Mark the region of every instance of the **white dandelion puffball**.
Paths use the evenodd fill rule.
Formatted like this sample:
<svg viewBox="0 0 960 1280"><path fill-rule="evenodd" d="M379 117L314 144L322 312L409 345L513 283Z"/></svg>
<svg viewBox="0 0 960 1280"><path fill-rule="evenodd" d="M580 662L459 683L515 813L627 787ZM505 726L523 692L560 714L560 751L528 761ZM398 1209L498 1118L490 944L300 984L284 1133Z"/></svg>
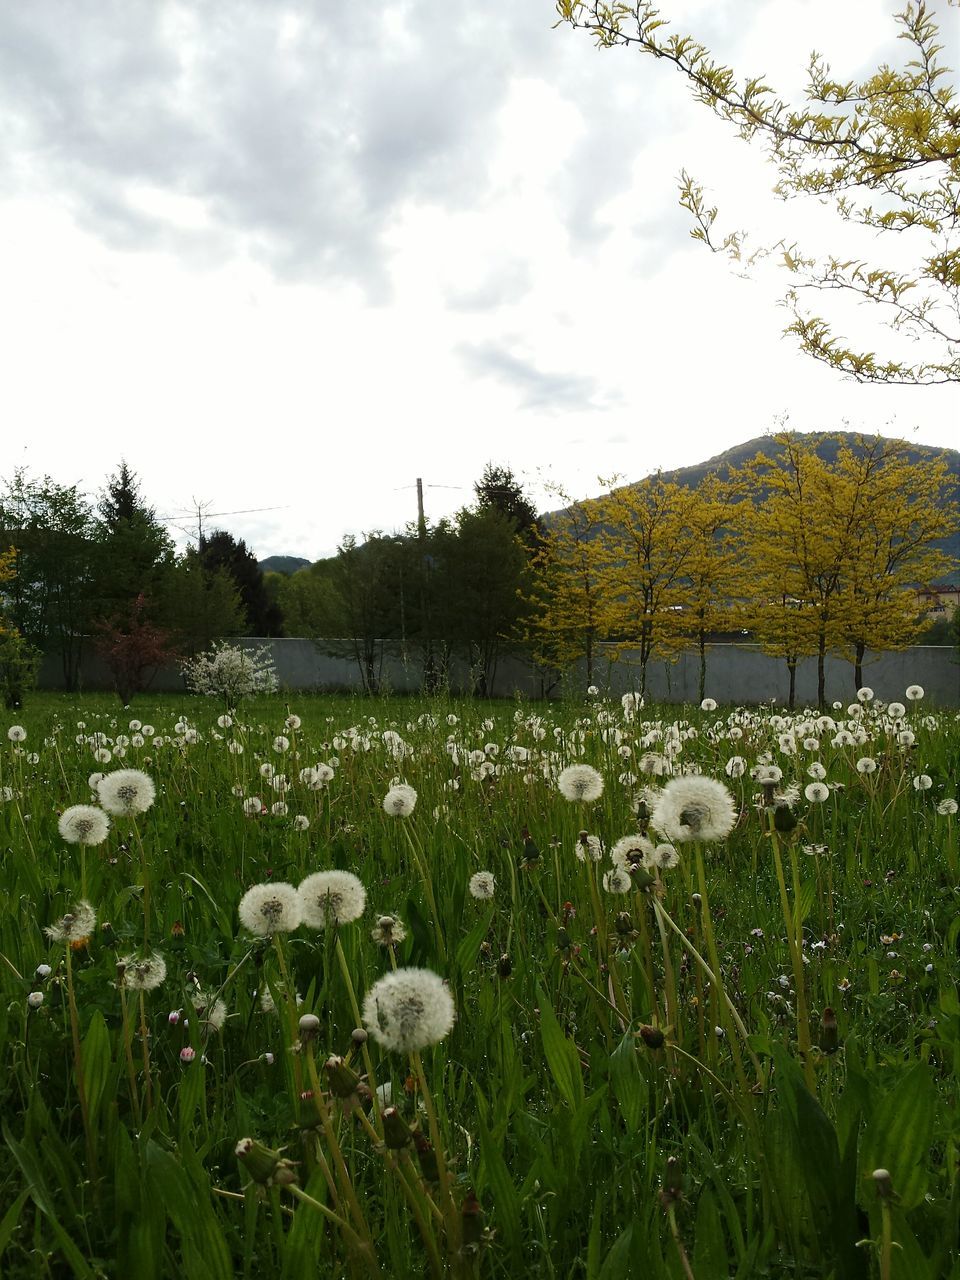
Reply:
<svg viewBox="0 0 960 1280"><path fill-rule="evenodd" d="M475 873L469 881L469 892L474 899L483 901L492 899L495 894L495 878L490 871L483 870Z"/></svg>
<svg viewBox="0 0 960 1280"><path fill-rule="evenodd" d="M651 817L651 824L674 843L695 840L711 841L724 839L733 829L737 816L733 798L727 788L720 782L702 775L686 775L671 780L666 785L658 798Z"/></svg>
<svg viewBox="0 0 960 1280"><path fill-rule="evenodd" d="M946 798L938 803L936 807L937 813L942 816L951 816L957 814L959 806L957 801L951 798Z"/></svg>
<svg viewBox="0 0 960 1280"><path fill-rule="evenodd" d="M725 764L724 769L727 775L732 778L738 778L743 776L746 770L746 761L744 757L738 756L733 756Z"/></svg>
<svg viewBox="0 0 960 1280"><path fill-rule="evenodd" d="M619 838L610 850L610 856L613 863L627 870L632 866L645 864L647 860L654 852L654 845L647 837L640 833L635 833Z"/></svg>
<svg viewBox="0 0 960 1280"><path fill-rule="evenodd" d="M127 990L148 991L157 989L165 980L167 971L165 961L159 953L155 952L145 958L132 955L122 958L119 963L123 970L123 985Z"/></svg>
<svg viewBox="0 0 960 1280"><path fill-rule="evenodd" d="M680 855L672 845L664 843L657 846L645 861L646 868L655 867L661 870L671 869L679 863Z"/></svg>
<svg viewBox="0 0 960 1280"><path fill-rule="evenodd" d="M89 805L76 805L64 810L58 822L58 829L61 836L67 843L89 846L99 845L107 838L110 825L108 816L103 809Z"/></svg>
<svg viewBox="0 0 960 1280"><path fill-rule="evenodd" d="M297 731L301 726L302 722L300 717L295 714L289 714L285 720L284 724L287 729L291 731Z"/></svg>
<svg viewBox="0 0 960 1280"><path fill-rule="evenodd" d="M856 768L859 773L866 775L874 773L877 769L877 761L871 757L863 757L856 762Z"/></svg>
<svg viewBox="0 0 960 1280"><path fill-rule="evenodd" d="M417 793L413 787L405 784L398 784L389 790L383 801L383 810L389 815L395 817L405 817L410 815L414 810L417 800Z"/></svg>
<svg viewBox="0 0 960 1280"><path fill-rule="evenodd" d="M915 790L920 791L929 790L933 784L932 778L928 775L924 774L920 774L913 778L913 786Z"/></svg>
<svg viewBox="0 0 960 1280"><path fill-rule="evenodd" d="M130 816L147 811L155 801L156 791L152 778L140 770L129 769L110 772L101 779L96 788L102 805L108 813L117 816Z"/></svg>
<svg viewBox="0 0 960 1280"><path fill-rule="evenodd" d="M807 785L804 790L804 794L808 802L817 804L822 803L828 799L830 794L829 787L818 780Z"/></svg>
<svg viewBox="0 0 960 1280"><path fill-rule="evenodd" d="M302 908L297 889L285 882L255 884L241 899L238 909L240 922L250 932L261 937L270 937L277 933L289 932L297 928L301 922Z"/></svg>
<svg viewBox="0 0 960 1280"><path fill-rule="evenodd" d="M89 901L83 900L74 906L73 910L65 915L55 924L44 929L50 939L57 942L82 943L92 935L96 925L96 913Z"/></svg>
<svg viewBox="0 0 960 1280"><path fill-rule="evenodd" d="M402 1054L416 1052L439 1042L450 1033L456 1018L454 1002L446 985L436 972L418 968L404 968L384 975L366 994L363 1009L363 1022L366 1029L383 1048Z"/></svg>
<svg viewBox="0 0 960 1280"><path fill-rule="evenodd" d="M911 701L918 701L923 699L925 692L922 686L915 684L911 684L905 691L906 698Z"/></svg>
<svg viewBox="0 0 960 1280"><path fill-rule="evenodd" d="M630 891L632 883L629 873L620 866L616 866L603 874L602 881L604 890L611 894L624 894Z"/></svg>
<svg viewBox="0 0 960 1280"><path fill-rule="evenodd" d="M389 947L396 946L403 942L406 936L406 928L398 918L390 915L383 915L378 918L377 926L371 931L371 938L378 946Z"/></svg>
<svg viewBox="0 0 960 1280"><path fill-rule="evenodd" d="M893 720L902 719L906 714L906 708L904 704L899 702L890 702L887 708L887 715Z"/></svg>
<svg viewBox="0 0 960 1280"><path fill-rule="evenodd" d="M7 736L10 742L17 743L23 742L27 736L25 728L19 725L13 725L8 728Z"/></svg>
<svg viewBox="0 0 960 1280"><path fill-rule="evenodd" d="M707 697L701 700L700 709L705 712L714 712L717 708L717 703L713 698Z"/></svg>
<svg viewBox="0 0 960 1280"><path fill-rule="evenodd" d="M603 779L600 773L588 764L573 764L563 769L557 779L557 786L562 796L570 802L592 802L599 799L603 791Z"/></svg>
<svg viewBox="0 0 960 1280"><path fill-rule="evenodd" d="M244 799L243 806L244 813L248 816L259 816L263 811L263 804L261 798L257 796L250 796Z"/></svg>
<svg viewBox="0 0 960 1280"><path fill-rule="evenodd" d="M353 922L362 915L366 904L366 891L361 881L352 873L340 870L329 870L315 873L305 878L298 887L303 922L311 928L323 929L331 925L340 925Z"/></svg>
<svg viewBox="0 0 960 1280"><path fill-rule="evenodd" d="M310 820L304 815L295 815L293 822L293 829L299 832L308 830L310 826Z"/></svg>
<svg viewBox="0 0 960 1280"><path fill-rule="evenodd" d="M857 691L857 698L862 703L866 703L872 701L874 697L874 692L871 688L864 686Z"/></svg>

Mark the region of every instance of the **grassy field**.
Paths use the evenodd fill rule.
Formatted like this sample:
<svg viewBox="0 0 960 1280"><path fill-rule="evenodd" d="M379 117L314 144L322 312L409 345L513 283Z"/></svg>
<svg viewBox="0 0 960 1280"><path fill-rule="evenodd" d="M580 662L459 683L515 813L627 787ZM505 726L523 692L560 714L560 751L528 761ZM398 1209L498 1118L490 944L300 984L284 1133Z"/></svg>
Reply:
<svg viewBox="0 0 960 1280"><path fill-rule="evenodd" d="M299 697L258 699L230 712L203 698L150 698L125 709L104 697L37 696L0 734L0 1113L0 1273L5 1277L468 1277L903 1277L960 1276L958 911L960 720L896 689L826 714L741 708L637 708L586 696L578 706ZM358 878L308 881L335 868Z"/></svg>

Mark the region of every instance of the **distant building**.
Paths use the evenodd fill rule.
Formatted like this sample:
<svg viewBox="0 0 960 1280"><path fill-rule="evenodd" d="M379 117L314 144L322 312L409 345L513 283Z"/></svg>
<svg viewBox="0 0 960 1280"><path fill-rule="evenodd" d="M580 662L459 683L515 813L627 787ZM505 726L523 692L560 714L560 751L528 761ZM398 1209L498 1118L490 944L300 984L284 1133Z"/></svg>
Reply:
<svg viewBox="0 0 960 1280"><path fill-rule="evenodd" d="M918 610L927 618L933 620L944 617L950 617L956 609L960 608L960 585L935 585L918 589L917 594L917 602Z"/></svg>

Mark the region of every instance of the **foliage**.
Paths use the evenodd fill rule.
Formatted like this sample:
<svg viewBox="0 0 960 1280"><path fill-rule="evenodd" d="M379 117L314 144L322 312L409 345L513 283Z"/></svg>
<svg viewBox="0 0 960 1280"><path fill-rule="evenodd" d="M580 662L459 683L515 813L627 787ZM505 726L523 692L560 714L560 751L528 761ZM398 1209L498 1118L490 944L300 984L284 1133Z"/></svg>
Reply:
<svg viewBox="0 0 960 1280"><path fill-rule="evenodd" d="M173 559L173 543L154 510L142 497L138 480L125 461L121 460L117 472L109 478L99 500L92 533L92 577L91 590L99 618L103 620L127 613L140 596L153 603L158 597L163 577L170 570Z"/></svg>
<svg viewBox="0 0 960 1280"><path fill-rule="evenodd" d="M559 19L590 32L601 47L629 46L675 66L688 80L695 98L736 128L741 138L765 145L778 176L775 192L785 199L812 196L831 205L842 222L877 232L899 248L901 239L915 240L912 271L838 255L821 260L786 242L752 251L743 232L732 232L716 243L713 228L718 209L710 208L702 186L684 172L681 177L681 203L694 217L693 237L742 265L776 253L793 280L784 300L794 317L787 330L809 356L861 382L936 383L960 381L960 251L954 243L960 205L960 108L946 68L940 60L943 48L933 10L922 0L910 3L896 16L909 56L901 68L882 65L861 81L838 79L818 53L810 56L805 103L797 107L781 99L762 77L739 79L733 70L714 61L708 49L693 37L666 33L667 20L653 4L606 3L601 0L558 0ZM896 330L922 344L918 360L882 355L837 335L833 321L807 311L800 301L803 289L836 294L867 304Z"/></svg>
<svg viewBox="0 0 960 1280"><path fill-rule="evenodd" d="M475 510L480 513L495 509L508 520L524 545L531 551L536 551L538 544L538 516L535 508L510 468L487 463L481 479L474 484Z"/></svg>
<svg viewBox="0 0 960 1280"><path fill-rule="evenodd" d="M184 662L181 669L187 688L196 693L221 699L227 707L235 707L244 699L260 693L269 693L277 688L277 680L270 647L243 648L231 645L224 641Z"/></svg>
<svg viewBox="0 0 960 1280"><path fill-rule="evenodd" d="M152 622L147 615L148 603L144 595L138 595L124 614L117 615L111 620L97 624L98 637L95 641L96 651L106 664L114 679L116 691L122 704L127 705L137 693L141 693L148 685L148 675L173 662L180 656L170 632Z"/></svg>
<svg viewBox="0 0 960 1280"><path fill-rule="evenodd" d="M189 548L167 570L161 579L156 610L156 615L162 625L174 634L178 647L187 652L197 652L209 648L214 642L244 634L246 619L238 588L233 577L224 568L211 571L205 567L195 549Z"/></svg>
<svg viewBox="0 0 960 1280"><path fill-rule="evenodd" d="M225 531L217 530L202 540L198 552L201 563L206 572L212 574L223 572L229 575L235 583L246 617L245 634L255 636L273 636L282 634L282 618L276 604L272 603L265 588L264 577L256 558L243 539L237 540Z"/></svg>
<svg viewBox="0 0 960 1280"><path fill-rule="evenodd" d="M960 1019L955 891L960 878L955 771L960 723L893 688L829 721L761 709L623 708L615 700L523 708L463 701L263 697L229 719L203 699L146 696L129 724L108 698L38 696L22 717L27 739L0 750L0 1111L0 1269L5 1277L130 1275L149 1280L318 1275L382 1276L500 1280L504 1277L822 1276L934 1280L957 1271L957 1162ZM629 893L605 888L614 842L628 834L639 857L657 827L636 808L640 785L688 782L698 771L729 782L738 821L724 841L677 844L678 865L631 870ZM440 974L459 1015L448 1037L413 1059L355 1039L359 1006L394 963ZM252 884L274 889L332 869L360 877L368 899L360 920L254 938L239 923L238 905ZM157 800L135 820L118 816L100 847L65 845L57 829L66 808L89 799L89 773L119 767L149 771ZM557 788L559 769L574 762L598 769L606 783L596 803L567 802ZM86 897L99 915L88 940L71 945L45 933ZM162 955L166 975L156 990L127 987L140 953ZM419 796L409 817L387 815L381 802L399 774ZM826 771L827 801L804 798L812 762ZM493 897L473 899L468 885L480 869L493 875ZM389 1086L398 1124L388 1147L381 1089ZM385 913L406 930L393 947L382 944ZM784 774L779 785L754 780L772 761ZM322 781L301 766L329 760Z"/></svg>

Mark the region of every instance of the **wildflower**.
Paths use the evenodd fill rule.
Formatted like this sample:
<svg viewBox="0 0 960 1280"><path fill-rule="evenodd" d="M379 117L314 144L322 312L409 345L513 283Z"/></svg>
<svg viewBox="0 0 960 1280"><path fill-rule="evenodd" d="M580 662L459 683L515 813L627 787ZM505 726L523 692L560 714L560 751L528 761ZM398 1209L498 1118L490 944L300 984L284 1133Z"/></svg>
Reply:
<svg viewBox="0 0 960 1280"><path fill-rule="evenodd" d="M244 800L243 805L244 813L248 816L259 816L263 811L263 804L261 798L257 796L249 796Z"/></svg>
<svg viewBox="0 0 960 1280"><path fill-rule="evenodd" d="M46 928L47 936L54 941L80 945L86 942L92 935L96 925L96 912L89 902L84 900L77 903L72 912L65 914L59 922Z"/></svg>
<svg viewBox="0 0 960 1280"><path fill-rule="evenodd" d="M406 936L405 926L398 918L388 915L378 917L377 925L371 932L371 938L378 946L389 947L396 946L403 942Z"/></svg>
<svg viewBox="0 0 960 1280"><path fill-rule="evenodd" d="M98 845L106 839L110 824L106 813L98 807L87 805L75 805L65 810L59 819L58 828L60 835L66 842L89 846Z"/></svg>
<svg viewBox="0 0 960 1280"><path fill-rule="evenodd" d="M906 714L906 709L903 703L897 702L890 702L887 707L887 715L893 720L902 719Z"/></svg>
<svg viewBox="0 0 960 1280"><path fill-rule="evenodd" d="M330 925L340 925L353 922L362 915L366 904L366 891L361 881L352 873L340 870L329 870L315 873L305 878L297 890L300 902L303 922L313 928L322 929Z"/></svg>
<svg viewBox="0 0 960 1280"><path fill-rule="evenodd" d="M599 798L603 790L603 779L599 772L588 764L575 764L566 767L558 776L557 786L563 797L569 801L593 802Z"/></svg>
<svg viewBox="0 0 960 1280"><path fill-rule="evenodd" d="M616 866L603 874L602 881L604 890L612 894L623 894L629 892L632 885L631 877L622 867Z"/></svg>
<svg viewBox="0 0 960 1280"><path fill-rule="evenodd" d="M278 753L282 753L288 750L290 745L290 739L283 735L279 735L273 739L273 750Z"/></svg>
<svg viewBox="0 0 960 1280"><path fill-rule="evenodd" d="M722 783L701 775L686 775L672 780L665 786L658 799L650 820L654 827L674 842L693 840L719 840L725 838L733 828L736 820L736 812L732 796Z"/></svg>
<svg viewBox="0 0 960 1280"><path fill-rule="evenodd" d="M645 864L654 851L653 843L645 836L639 833L635 833L623 837L616 842L610 852L611 859L614 864L629 872L633 868Z"/></svg>
<svg viewBox="0 0 960 1280"><path fill-rule="evenodd" d="M42 981L49 977L52 971L51 966L47 964L43 963L38 965L35 971L36 978ZM929 950L930 948L928 943L926 950Z"/></svg>
<svg viewBox="0 0 960 1280"><path fill-rule="evenodd" d="M189 1045L183 1047L180 1051L179 1057L182 1064L188 1065L194 1061L197 1052Z"/></svg>
<svg viewBox="0 0 960 1280"><path fill-rule="evenodd" d="M938 803L936 807L937 813L942 816L948 816L955 815L958 811L958 802L950 798L946 798Z"/></svg>
<svg viewBox="0 0 960 1280"><path fill-rule="evenodd" d="M599 837L592 835L585 831L580 831L575 849L575 855L579 861L584 862L588 860L598 862L603 858L603 846Z"/></svg>
<svg viewBox="0 0 960 1280"><path fill-rule="evenodd" d="M822 803L828 799L830 794L828 786L821 782L816 781L807 785L804 791L805 798L811 803Z"/></svg>
<svg viewBox="0 0 960 1280"><path fill-rule="evenodd" d="M857 697L862 704L873 700L874 696L874 691L868 687L863 687L857 691Z"/></svg>
<svg viewBox="0 0 960 1280"><path fill-rule="evenodd" d="M130 816L147 811L154 802L156 794L155 786L150 776L139 770L115 770L105 775L98 784L98 793L102 806L108 813L118 816Z"/></svg>
<svg viewBox="0 0 960 1280"><path fill-rule="evenodd" d="M308 830L310 826L310 821L305 815L296 815L293 820L293 829L299 832Z"/></svg>
<svg viewBox="0 0 960 1280"><path fill-rule="evenodd" d="M929 790L933 784L932 779L929 775L921 774L914 777L913 782L914 790L921 791Z"/></svg>
<svg viewBox="0 0 960 1280"><path fill-rule="evenodd" d="M18 743L22 742L26 739L27 735L25 728L19 725L13 725L8 728L7 735L8 739L13 743Z"/></svg>
<svg viewBox="0 0 960 1280"><path fill-rule="evenodd" d="M471 876L468 887L471 895L474 899L485 901L492 899L495 894L495 879L492 873L488 871L480 871Z"/></svg>
<svg viewBox="0 0 960 1280"><path fill-rule="evenodd" d="M915 736L913 732L909 730L903 730L898 733L897 738L898 744L905 747L909 747L915 744Z"/></svg>
<svg viewBox="0 0 960 1280"><path fill-rule="evenodd" d="M717 702L713 699L708 697L701 700L700 709L705 712L714 712L717 708Z"/></svg>
<svg viewBox="0 0 960 1280"><path fill-rule="evenodd" d="M746 770L746 760L740 756L732 756L726 763L724 767L727 776L733 778L738 778L743 776Z"/></svg>
<svg viewBox="0 0 960 1280"><path fill-rule="evenodd" d="M856 762L856 768L859 773L866 775L874 773L877 769L877 761L871 757L863 757Z"/></svg>
<svg viewBox="0 0 960 1280"><path fill-rule="evenodd" d="M657 846L645 860L645 866L662 870L672 869L679 863L680 857L678 851L670 844L664 843Z"/></svg>
<svg viewBox="0 0 960 1280"><path fill-rule="evenodd" d="M157 989L165 980L167 971L165 961L159 953L155 952L148 956L139 958L133 955L122 958L117 966L122 968L122 978L124 987L129 990L148 991Z"/></svg>
<svg viewBox="0 0 960 1280"><path fill-rule="evenodd" d="M40 991L33 991L28 994L27 999L28 1007L33 1010L39 1009L42 1005L44 1001L44 993Z"/></svg>
<svg viewBox="0 0 960 1280"><path fill-rule="evenodd" d="M238 912L241 923L249 932L262 937L270 937L276 933L289 932L297 928L301 921L302 905L297 889L285 882L254 885L242 898L238 908Z"/></svg>
<svg viewBox="0 0 960 1280"><path fill-rule="evenodd" d="M290 807L283 801L277 801L271 805L270 813L276 816L286 816Z"/></svg>
<svg viewBox="0 0 960 1280"><path fill-rule="evenodd" d="M413 811L417 801L417 793L414 788L406 784L398 784L389 790L383 801L383 809L388 815L396 817L408 817Z"/></svg>
<svg viewBox="0 0 960 1280"><path fill-rule="evenodd" d="M300 717L294 714L289 714L285 720L284 725L290 731L295 731L300 728L302 722Z"/></svg>
<svg viewBox="0 0 960 1280"><path fill-rule="evenodd" d="M453 1000L446 985L438 975L429 970L407 967L385 975L367 992L363 1009L363 1021L366 1028L383 1048L400 1053L416 1052L444 1039L452 1029L456 1015Z"/></svg>
<svg viewBox="0 0 960 1280"><path fill-rule="evenodd" d="M598 686L593 685L589 685L586 690L587 695L592 696L597 696L599 692Z"/></svg>

